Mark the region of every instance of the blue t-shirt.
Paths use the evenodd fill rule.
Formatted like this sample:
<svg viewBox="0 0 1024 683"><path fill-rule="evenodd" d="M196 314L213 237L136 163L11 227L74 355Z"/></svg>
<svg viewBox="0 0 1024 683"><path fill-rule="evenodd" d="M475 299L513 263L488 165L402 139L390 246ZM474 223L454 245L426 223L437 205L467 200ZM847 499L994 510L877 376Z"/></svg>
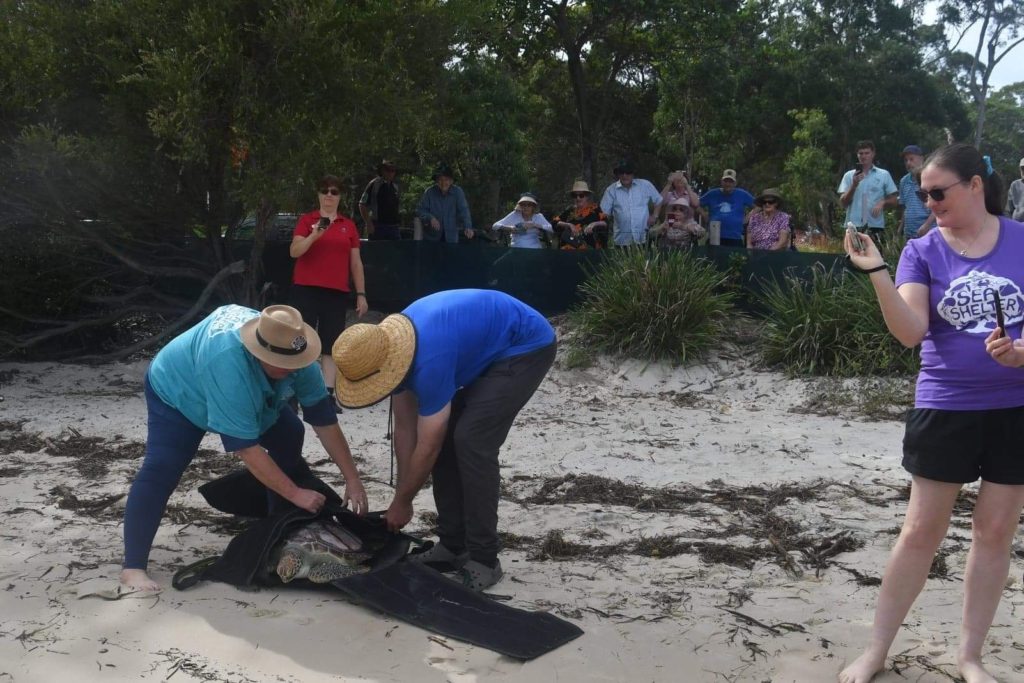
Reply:
<svg viewBox="0 0 1024 683"><path fill-rule="evenodd" d="M727 194L720 188L714 188L700 197L700 205L709 208L710 221L719 221L721 225L720 230L720 237L728 239L743 239L743 224L745 209L754 205L754 197L748 192L741 188L735 188L731 193Z"/></svg>
<svg viewBox="0 0 1024 683"><path fill-rule="evenodd" d="M199 323L174 339L157 354L150 366L148 374L152 388L160 399L179 412L200 429L221 434L229 451L257 444L260 436L274 424L288 399L295 395L304 408L324 402L327 394L320 368L316 363L291 373L283 379L271 382L256 358L244 348L239 329L245 322L259 315L259 311L236 305L227 305L217 309ZM304 416L310 424L328 424L319 413L315 418L304 410ZM337 420L331 409L331 419Z"/></svg>
<svg viewBox="0 0 1024 683"><path fill-rule="evenodd" d="M409 375L399 390L411 390L418 398L418 412L422 417L435 414L451 401L457 390L472 383L495 361L535 351L554 342L556 333L545 318L531 307L504 293L490 290L465 289L444 291L419 299L401 312L413 322L417 337L417 346Z"/></svg>
<svg viewBox="0 0 1024 683"><path fill-rule="evenodd" d="M901 178L899 185L898 203L904 207L904 234L910 238L916 238L918 230L931 214L924 203L917 197L916 191L920 189L912 174L908 173Z"/></svg>

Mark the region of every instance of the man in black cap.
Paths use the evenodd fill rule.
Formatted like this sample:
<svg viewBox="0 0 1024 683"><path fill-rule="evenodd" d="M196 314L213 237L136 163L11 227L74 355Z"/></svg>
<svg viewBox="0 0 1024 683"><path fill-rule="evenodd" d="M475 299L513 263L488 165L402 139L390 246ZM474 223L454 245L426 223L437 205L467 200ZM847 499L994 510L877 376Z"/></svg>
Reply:
<svg viewBox="0 0 1024 683"><path fill-rule="evenodd" d="M613 219L613 239L616 246L646 243L648 228L654 225L662 198L660 193L648 180L635 178L633 164L623 159L613 168L613 173L618 177L618 181L607 187L600 203L601 210Z"/></svg>
<svg viewBox="0 0 1024 683"><path fill-rule="evenodd" d="M458 244L460 229L467 239L472 239L474 235L469 207L463 190L454 183L454 173L449 166L441 164L433 175L434 184L425 191L417 206L417 213L424 225L423 239L427 241L441 241Z"/></svg>
<svg viewBox="0 0 1024 683"><path fill-rule="evenodd" d="M371 240L400 240L400 222L399 217L400 195L400 187L395 181L398 167L391 161L383 160L378 168L378 176L369 182L360 199L358 207L366 225L367 235Z"/></svg>

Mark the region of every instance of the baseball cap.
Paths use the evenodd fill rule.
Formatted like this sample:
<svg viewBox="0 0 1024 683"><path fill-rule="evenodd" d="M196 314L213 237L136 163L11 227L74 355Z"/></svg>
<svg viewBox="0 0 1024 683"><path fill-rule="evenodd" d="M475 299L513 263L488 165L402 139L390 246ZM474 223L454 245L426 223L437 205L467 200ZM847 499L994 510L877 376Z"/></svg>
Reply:
<svg viewBox="0 0 1024 683"><path fill-rule="evenodd" d="M733 169L725 169L722 174L721 180L729 179L735 182L737 181L737 172Z"/></svg>
<svg viewBox="0 0 1024 683"><path fill-rule="evenodd" d="M901 157L904 157L908 154L915 154L920 156L924 156L924 152L920 146L913 144L906 146L901 153Z"/></svg>

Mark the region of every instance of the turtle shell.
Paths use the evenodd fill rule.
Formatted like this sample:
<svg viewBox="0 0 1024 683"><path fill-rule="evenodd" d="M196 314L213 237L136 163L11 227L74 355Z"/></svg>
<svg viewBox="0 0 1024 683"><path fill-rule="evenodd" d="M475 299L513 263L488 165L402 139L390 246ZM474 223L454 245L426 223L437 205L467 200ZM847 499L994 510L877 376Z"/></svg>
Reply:
<svg viewBox="0 0 1024 683"><path fill-rule="evenodd" d="M315 583L326 583L356 573L366 571L365 561L370 557L361 540L338 523L331 521L313 521L290 532L273 548L269 559L270 571L276 573L286 583L298 578L305 578Z"/></svg>

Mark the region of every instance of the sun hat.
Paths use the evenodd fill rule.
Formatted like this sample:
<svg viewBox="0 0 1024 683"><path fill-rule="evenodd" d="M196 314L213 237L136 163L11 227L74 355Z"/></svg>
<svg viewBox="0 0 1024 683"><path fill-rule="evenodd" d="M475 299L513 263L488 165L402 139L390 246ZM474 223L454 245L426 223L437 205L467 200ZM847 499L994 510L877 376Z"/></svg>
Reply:
<svg viewBox="0 0 1024 683"><path fill-rule="evenodd" d="M725 169L722 174L721 180L729 179L735 182L737 181L737 172L733 169Z"/></svg>
<svg viewBox="0 0 1024 683"><path fill-rule="evenodd" d="M588 183L582 180L576 180L568 194L584 193L593 194L589 187Z"/></svg>
<svg viewBox="0 0 1024 683"><path fill-rule="evenodd" d="M1022 168L1024 168L1024 158L1021 158L1019 165Z"/></svg>
<svg viewBox="0 0 1024 683"><path fill-rule="evenodd" d="M920 156L924 156L924 153L921 147L915 144L910 144L903 149L901 153L901 158L905 157L908 154L914 154Z"/></svg>
<svg viewBox="0 0 1024 683"><path fill-rule="evenodd" d="M775 188L768 188L755 198L755 204L758 206L763 206L764 200L768 198L774 198L778 204L781 204L783 200L779 191Z"/></svg>
<svg viewBox="0 0 1024 683"><path fill-rule="evenodd" d="M265 308L258 317L254 317L241 326L240 335L245 348L258 359L278 368L295 370L303 368L315 362L321 356L321 341L315 329L303 322L300 312L291 306L283 305L273 305Z"/></svg>
<svg viewBox="0 0 1024 683"><path fill-rule="evenodd" d="M391 394L406 378L416 352L416 331L410 319L403 314L391 314L377 325L362 323L353 325L344 331L335 342L332 349L332 357L338 370L335 383L335 397L344 408L359 408L371 406Z"/></svg>
<svg viewBox="0 0 1024 683"><path fill-rule="evenodd" d="M688 197L684 196L679 196L669 201L668 206L683 206L690 207L690 202Z"/></svg>
<svg viewBox="0 0 1024 683"><path fill-rule="evenodd" d="M397 166L392 160L383 159L380 163L378 167L378 171L381 172L388 170L397 171Z"/></svg>
<svg viewBox="0 0 1024 683"><path fill-rule="evenodd" d="M613 175L630 174L634 174L634 169L633 164L629 160L623 159L617 163L613 169Z"/></svg>
<svg viewBox="0 0 1024 683"><path fill-rule="evenodd" d="M535 207L540 206L535 196L531 193L527 192L528 193L523 193L517 202L517 205L525 202L528 203L532 203Z"/></svg>
<svg viewBox="0 0 1024 683"><path fill-rule="evenodd" d="M443 163L437 166L432 176L432 180L436 182L437 178L443 176L448 177L454 180L455 176L454 172L451 167Z"/></svg>

